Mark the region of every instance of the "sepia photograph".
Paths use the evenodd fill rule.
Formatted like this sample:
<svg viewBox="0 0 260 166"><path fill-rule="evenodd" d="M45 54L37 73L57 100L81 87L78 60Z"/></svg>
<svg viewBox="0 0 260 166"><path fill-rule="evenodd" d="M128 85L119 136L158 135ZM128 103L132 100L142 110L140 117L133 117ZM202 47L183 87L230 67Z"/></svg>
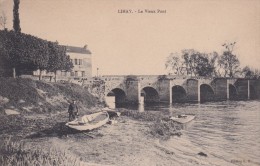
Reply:
<svg viewBox="0 0 260 166"><path fill-rule="evenodd" d="M260 166L260 13L260 0L107 0L0 0L0 166L197 166Z"/></svg>

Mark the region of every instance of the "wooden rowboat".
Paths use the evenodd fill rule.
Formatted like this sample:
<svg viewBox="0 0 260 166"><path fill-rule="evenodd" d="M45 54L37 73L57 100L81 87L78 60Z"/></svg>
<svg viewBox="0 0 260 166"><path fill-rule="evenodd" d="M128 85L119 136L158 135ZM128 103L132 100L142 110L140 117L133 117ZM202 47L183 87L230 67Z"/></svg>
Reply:
<svg viewBox="0 0 260 166"><path fill-rule="evenodd" d="M106 111L109 115L110 118L118 117L122 114L121 113L116 111L115 109L111 109L111 108L106 107L102 109L102 111Z"/></svg>
<svg viewBox="0 0 260 166"><path fill-rule="evenodd" d="M193 120L195 117L194 115L179 115L176 117L171 117L170 119L174 121L182 124L187 123Z"/></svg>
<svg viewBox="0 0 260 166"><path fill-rule="evenodd" d="M66 126L80 131L91 130L98 128L106 124L109 120L109 116L107 112L99 112L88 115L85 115L73 121L66 123Z"/></svg>

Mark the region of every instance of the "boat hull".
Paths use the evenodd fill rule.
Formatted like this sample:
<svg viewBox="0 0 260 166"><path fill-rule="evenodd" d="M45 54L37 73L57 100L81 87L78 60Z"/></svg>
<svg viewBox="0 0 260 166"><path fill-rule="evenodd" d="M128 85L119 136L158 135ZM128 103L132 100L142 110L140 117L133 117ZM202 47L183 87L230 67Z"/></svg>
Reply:
<svg viewBox="0 0 260 166"><path fill-rule="evenodd" d="M92 114L88 115L85 115L80 118L70 122L66 123L66 127L67 126L70 128L81 131L92 130L100 127L106 124L109 120L109 116L107 112L99 112L97 113Z"/></svg>
<svg viewBox="0 0 260 166"><path fill-rule="evenodd" d="M182 117L171 117L170 119L176 122L183 124L187 123L193 120L195 117L194 115L186 115Z"/></svg>

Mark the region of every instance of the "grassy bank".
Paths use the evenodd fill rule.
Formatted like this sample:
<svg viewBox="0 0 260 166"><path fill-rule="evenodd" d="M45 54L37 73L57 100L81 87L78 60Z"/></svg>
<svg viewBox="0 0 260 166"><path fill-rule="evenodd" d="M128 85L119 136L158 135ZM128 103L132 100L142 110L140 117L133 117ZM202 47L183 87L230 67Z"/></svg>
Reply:
<svg viewBox="0 0 260 166"><path fill-rule="evenodd" d="M48 151L44 151L42 148L38 147L33 147L35 148L31 149L28 147L26 147L26 143L22 142L12 141L10 136L10 138L8 139L2 140L2 142L0 145L0 165L7 166L19 165L24 166L28 165L28 166L32 165L37 166L47 165L60 166L75 166L80 165L80 161L73 155L67 151L60 149L51 149L51 147Z"/></svg>
<svg viewBox="0 0 260 166"><path fill-rule="evenodd" d="M4 109L9 108L17 110L20 112L27 113L34 112L38 113L55 112L65 110L67 109L69 102L73 99L77 99L79 108L84 109L91 107L96 105L97 99L93 97L90 93L82 87L78 85L74 84L64 83L49 83L40 81L36 81L29 79L25 79L19 78L15 79L11 78L0 78L0 111Z"/></svg>

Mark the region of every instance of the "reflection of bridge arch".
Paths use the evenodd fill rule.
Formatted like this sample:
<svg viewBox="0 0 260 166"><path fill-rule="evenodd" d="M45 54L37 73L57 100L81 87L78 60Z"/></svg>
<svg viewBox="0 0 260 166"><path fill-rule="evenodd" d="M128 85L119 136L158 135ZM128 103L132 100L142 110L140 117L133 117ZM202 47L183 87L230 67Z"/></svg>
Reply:
<svg viewBox="0 0 260 166"><path fill-rule="evenodd" d="M229 84L229 99L232 100L236 99L238 95L237 89L233 84Z"/></svg>
<svg viewBox="0 0 260 166"><path fill-rule="evenodd" d="M187 96L186 91L182 86L176 85L177 86L173 86L171 90L172 90L172 102L185 102L186 96L186 94Z"/></svg>
<svg viewBox="0 0 260 166"><path fill-rule="evenodd" d="M159 94L155 88L148 86L146 87L144 87L141 91L141 95L145 96L144 97L144 103L146 103L159 102Z"/></svg>
<svg viewBox="0 0 260 166"><path fill-rule="evenodd" d="M211 101L214 100L214 93L213 89L210 85L206 84L201 84L200 87L200 96L201 102Z"/></svg>
<svg viewBox="0 0 260 166"><path fill-rule="evenodd" d="M125 91L119 88L115 88L113 89L109 92L108 93L106 96L114 96L115 97L115 101L116 105L118 103L124 103L126 99L126 95Z"/></svg>

